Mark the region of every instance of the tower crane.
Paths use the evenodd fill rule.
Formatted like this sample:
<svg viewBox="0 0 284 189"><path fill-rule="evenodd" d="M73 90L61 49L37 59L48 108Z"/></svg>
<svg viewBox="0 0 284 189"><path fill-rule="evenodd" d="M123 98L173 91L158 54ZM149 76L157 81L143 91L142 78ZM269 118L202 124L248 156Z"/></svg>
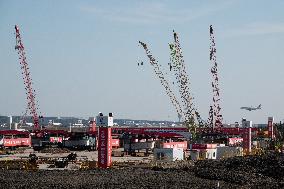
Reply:
<svg viewBox="0 0 284 189"><path fill-rule="evenodd" d="M223 118L220 112L221 109L220 104L220 94L219 83L218 70L218 66L216 58L216 46L215 42L214 31L212 25L210 25L210 61L212 64L211 72L213 81L212 82L211 84L213 89L213 105L211 109L210 107L210 114L211 116L209 125L211 125L215 131L216 130L221 129L222 125Z"/></svg>
<svg viewBox="0 0 284 189"><path fill-rule="evenodd" d="M168 82L164 76L164 75L160 68L161 67L159 63L156 60L149 49L148 50L147 44L140 41L139 42L139 43L144 49L148 58L149 58L150 63L153 67L156 75L160 81L162 85L166 91L166 93L169 97L173 106L174 106L176 111L178 115L179 121L180 121L183 115L183 112L180 104L176 98Z"/></svg>
<svg viewBox="0 0 284 189"><path fill-rule="evenodd" d="M36 99L36 95L35 91L32 86L33 82L32 83L31 75L29 70L29 66L27 62L26 55L24 50L24 46L21 38L19 26L15 25L15 29L16 41L15 50L16 50L18 54L21 67L22 75L25 87L27 97L27 106L31 115L32 115L33 120L34 124L34 130L36 130L40 129L39 125L39 121L42 116L39 116L38 111L38 105Z"/></svg>

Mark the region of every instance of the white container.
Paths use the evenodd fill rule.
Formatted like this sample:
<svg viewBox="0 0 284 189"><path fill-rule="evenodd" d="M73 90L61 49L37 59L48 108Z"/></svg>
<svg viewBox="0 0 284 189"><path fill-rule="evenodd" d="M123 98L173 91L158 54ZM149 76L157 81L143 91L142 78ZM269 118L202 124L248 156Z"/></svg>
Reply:
<svg viewBox="0 0 284 189"><path fill-rule="evenodd" d="M217 149L216 148L214 149L206 149L206 159L216 159L217 155Z"/></svg>
<svg viewBox="0 0 284 189"><path fill-rule="evenodd" d="M154 156L155 160L169 161L184 160L184 153L182 148L155 148L154 151Z"/></svg>

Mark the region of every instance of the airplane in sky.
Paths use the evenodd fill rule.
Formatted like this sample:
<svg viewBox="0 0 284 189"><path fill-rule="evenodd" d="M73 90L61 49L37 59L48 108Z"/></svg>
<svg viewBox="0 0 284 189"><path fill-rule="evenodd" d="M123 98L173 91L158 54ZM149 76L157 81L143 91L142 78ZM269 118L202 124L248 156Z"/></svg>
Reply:
<svg viewBox="0 0 284 189"><path fill-rule="evenodd" d="M239 109L244 109L249 111L261 109L261 103L260 105L256 107L251 107L253 106L249 107L242 107Z"/></svg>

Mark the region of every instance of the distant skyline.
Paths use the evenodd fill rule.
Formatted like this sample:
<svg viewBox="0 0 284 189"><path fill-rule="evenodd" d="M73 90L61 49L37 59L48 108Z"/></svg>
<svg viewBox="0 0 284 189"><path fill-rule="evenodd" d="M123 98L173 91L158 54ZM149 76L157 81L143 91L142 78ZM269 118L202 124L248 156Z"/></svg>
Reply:
<svg viewBox="0 0 284 189"><path fill-rule="evenodd" d="M226 123L234 123L244 117L256 123L267 123L267 116L274 116L276 121L283 121L284 67L283 61L284 39L284 1L278 0L271 1L255 0L248 1L242 0L166 1L132 1L128 0L122 1L69 1L65 0L59 1L22 1L0 1L0 84L1 88L0 97L0 115L22 115L26 108L26 97L17 54L14 48L15 44L14 25L19 25L34 85L39 103L40 109L44 116L60 116L91 117L96 116L98 112L108 113L113 111L115 118L150 120L177 120L176 112L159 81L156 77L142 48L137 45L139 40L147 43L151 51L162 66L164 72L170 75L168 64L170 58L168 43L173 42L172 29L179 34L187 71L189 75L195 104L204 120L207 120L209 108L212 100L212 95L209 53L209 27L212 23L215 31L217 54L220 82L221 112ZM262 104L261 110L251 112L239 109L243 106L255 106ZM139 61L145 62L144 66L136 66Z"/></svg>

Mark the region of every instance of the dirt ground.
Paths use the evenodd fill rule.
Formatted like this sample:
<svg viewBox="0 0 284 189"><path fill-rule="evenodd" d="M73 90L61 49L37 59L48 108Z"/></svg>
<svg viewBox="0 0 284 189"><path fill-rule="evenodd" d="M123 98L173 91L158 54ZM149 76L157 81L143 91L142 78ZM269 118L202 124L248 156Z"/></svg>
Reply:
<svg viewBox="0 0 284 189"><path fill-rule="evenodd" d="M103 170L81 171L47 171L42 170L35 172L11 171L13 170L0 172L0 178L1 188L67 188L91 188L163 188L216 188L218 181L199 178L194 176L194 172L179 170L156 171L152 170L138 169L126 168L128 169L113 169ZM236 188L237 185L220 181L221 188Z"/></svg>
<svg viewBox="0 0 284 189"><path fill-rule="evenodd" d="M179 162L137 167L112 168L105 170L98 169L85 171L60 170L47 171L49 170L40 170L33 172L14 170L4 170L0 171L0 188L90 188L227 188L284 188L284 158L280 155L271 154L271 155L241 157L232 158L224 160L207 160L195 162Z"/></svg>

